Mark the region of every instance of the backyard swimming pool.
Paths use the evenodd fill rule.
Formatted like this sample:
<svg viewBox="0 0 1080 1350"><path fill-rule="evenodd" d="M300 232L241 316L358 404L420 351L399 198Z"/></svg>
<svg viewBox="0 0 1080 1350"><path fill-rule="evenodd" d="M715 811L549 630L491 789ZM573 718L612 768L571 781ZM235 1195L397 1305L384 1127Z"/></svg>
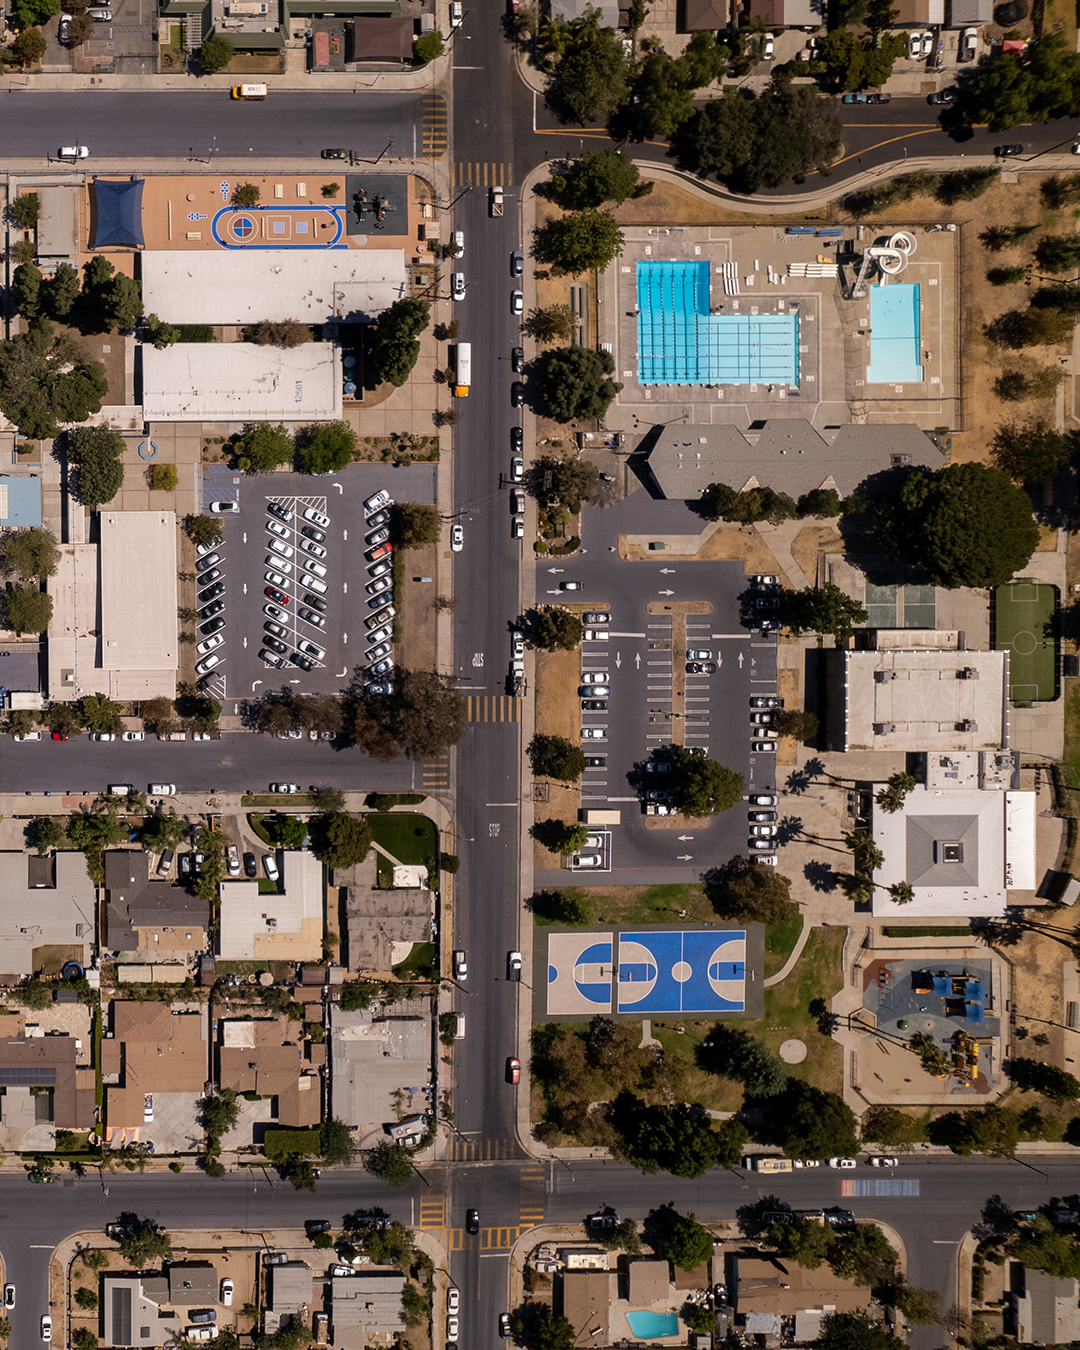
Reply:
<svg viewBox="0 0 1080 1350"><path fill-rule="evenodd" d="M650 1311L632 1311L625 1314L628 1323L635 1337L642 1339L651 1339L679 1335L678 1316L674 1313L657 1314Z"/></svg>
<svg viewBox="0 0 1080 1350"><path fill-rule="evenodd" d="M924 381L924 374L920 359L920 344L919 285L911 283L894 283L887 285L873 285L870 291L871 360L867 373L867 383L903 384Z"/></svg>
<svg viewBox="0 0 1080 1350"><path fill-rule="evenodd" d="M710 262L637 262L638 328L638 378L642 385L682 384L775 384L795 388L799 382L799 336L798 309L772 314L710 313Z"/></svg>

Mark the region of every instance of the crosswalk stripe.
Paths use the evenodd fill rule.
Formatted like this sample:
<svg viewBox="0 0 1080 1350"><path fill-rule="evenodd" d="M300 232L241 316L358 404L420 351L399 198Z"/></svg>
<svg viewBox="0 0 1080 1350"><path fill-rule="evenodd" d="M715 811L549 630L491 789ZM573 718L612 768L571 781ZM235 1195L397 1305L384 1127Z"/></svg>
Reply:
<svg viewBox="0 0 1080 1350"><path fill-rule="evenodd" d="M513 185L513 164L505 162L455 162L453 174L453 186L458 187L485 187L498 186L509 187Z"/></svg>
<svg viewBox="0 0 1080 1350"><path fill-rule="evenodd" d="M512 696L471 696L466 697L467 709L467 721L475 723L500 722L520 722L520 710L521 700Z"/></svg>
<svg viewBox="0 0 1080 1350"><path fill-rule="evenodd" d="M441 158L445 156L447 148L447 101L444 94L432 91L425 94L423 101L422 134L422 150L424 158Z"/></svg>

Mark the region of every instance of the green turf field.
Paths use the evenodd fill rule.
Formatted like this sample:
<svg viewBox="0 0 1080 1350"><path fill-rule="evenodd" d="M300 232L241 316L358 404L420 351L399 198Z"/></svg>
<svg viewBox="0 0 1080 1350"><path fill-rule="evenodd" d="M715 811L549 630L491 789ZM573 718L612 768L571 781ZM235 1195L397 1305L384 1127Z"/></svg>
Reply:
<svg viewBox="0 0 1080 1350"><path fill-rule="evenodd" d="M1055 586L1025 581L1019 581L995 588L993 600L994 632L994 649L1010 651L1010 700L1017 703L1052 701L1058 695L1057 625L1058 591Z"/></svg>

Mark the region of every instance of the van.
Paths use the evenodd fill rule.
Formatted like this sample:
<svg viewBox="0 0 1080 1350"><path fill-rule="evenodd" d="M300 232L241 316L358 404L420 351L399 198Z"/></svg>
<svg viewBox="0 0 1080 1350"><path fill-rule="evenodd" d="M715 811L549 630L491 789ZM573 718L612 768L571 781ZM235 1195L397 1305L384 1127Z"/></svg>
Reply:
<svg viewBox="0 0 1080 1350"><path fill-rule="evenodd" d="M242 84L232 88L231 95L232 99L259 100L267 98L268 86L264 83L256 84Z"/></svg>
<svg viewBox="0 0 1080 1350"><path fill-rule="evenodd" d="M107 786L107 794L111 796L118 796L123 797L136 795L134 785L130 784L111 784Z"/></svg>
<svg viewBox="0 0 1080 1350"><path fill-rule="evenodd" d="M168 796L175 795L176 789L174 784L149 783L147 792L151 795Z"/></svg>
<svg viewBox="0 0 1080 1350"><path fill-rule="evenodd" d="M454 1040L463 1040L465 1037L465 1014L458 1012L455 1017Z"/></svg>

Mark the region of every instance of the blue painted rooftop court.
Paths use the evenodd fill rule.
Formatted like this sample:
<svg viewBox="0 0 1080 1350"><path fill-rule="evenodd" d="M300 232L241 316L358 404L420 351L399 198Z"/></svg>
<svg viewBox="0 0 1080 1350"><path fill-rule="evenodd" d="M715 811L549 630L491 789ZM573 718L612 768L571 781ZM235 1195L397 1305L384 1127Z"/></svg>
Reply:
<svg viewBox="0 0 1080 1350"><path fill-rule="evenodd" d="M796 303L787 314L710 313L710 264L706 261L646 261L637 263L638 351L638 380L643 385L781 385L796 389L799 384L799 315Z"/></svg>

